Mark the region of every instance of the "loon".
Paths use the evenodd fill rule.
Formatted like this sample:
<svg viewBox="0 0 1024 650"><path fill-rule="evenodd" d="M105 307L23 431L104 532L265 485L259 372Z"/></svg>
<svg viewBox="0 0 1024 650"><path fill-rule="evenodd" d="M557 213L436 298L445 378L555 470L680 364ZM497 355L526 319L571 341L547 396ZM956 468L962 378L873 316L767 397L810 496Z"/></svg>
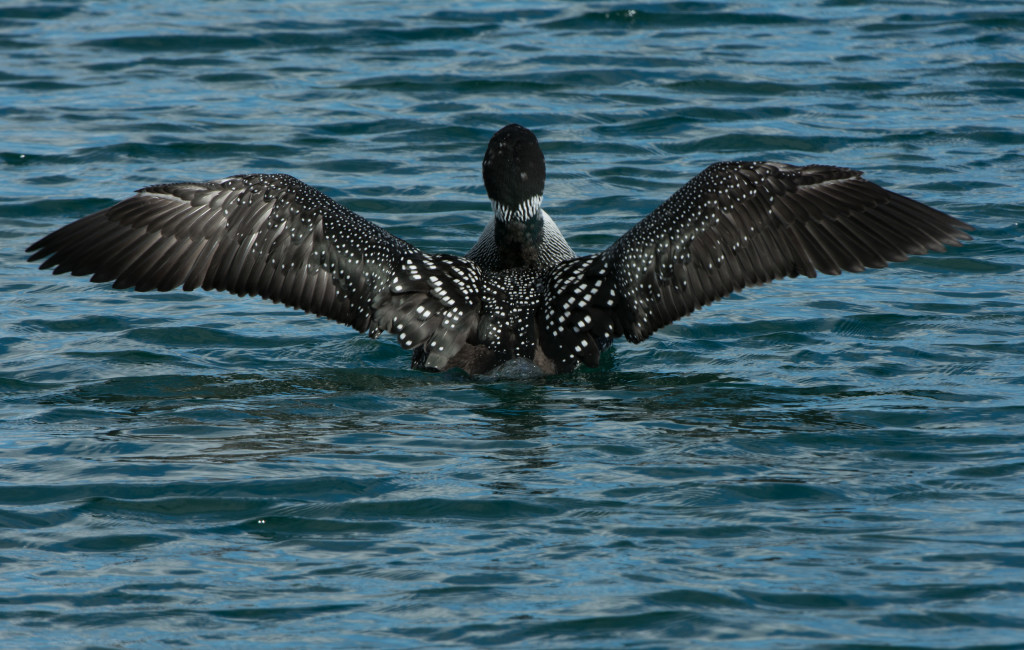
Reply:
<svg viewBox="0 0 1024 650"><path fill-rule="evenodd" d="M547 374L570 372L581 365L597 366L601 354L618 336L639 343L666 325L732 293L780 278L864 271L971 239L966 223L863 179L860 171L825 165L796 166L767 162L721 162L710 165L602 252L577 257L551 217L541 208L546 170L540 144L530 129L511 123L492 136L482 162L483 181L494 213L475 245L465 256L426 253L353 212L289 174L246 174L215 181L160 184L141 189L129 198L62 227L29 246L30 261L44 260L40 267L140 291L202 288L257 296L335 320L375 337L387 330L413 355L413 368L441 371L457 367L473 375L484 374L512 360L526 360Z"/></svg>

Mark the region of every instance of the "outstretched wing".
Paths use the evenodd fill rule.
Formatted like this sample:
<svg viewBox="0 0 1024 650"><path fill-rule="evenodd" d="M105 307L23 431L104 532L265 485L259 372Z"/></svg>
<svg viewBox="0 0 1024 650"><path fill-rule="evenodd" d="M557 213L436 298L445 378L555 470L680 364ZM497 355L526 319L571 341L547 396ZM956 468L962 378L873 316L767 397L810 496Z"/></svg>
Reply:
<svg viewBox="0 0 1024 650"><path fill-rule="evenodd" d="M632 342L641 342L661 327L735 291L785 277L862 271L867 267L878 268L911 255L944 250L944 245L958 245L972 228L957 219L862 179L859 171L822 165L801 167L765 162L732 162L712 164L600 254L566 262L549 274L544 314L549 323L564 318L574 331L548 342L549 354L565 350L570 340L589 340L588 345L606 346L614 336L623 335Z"/></svg>
<svg viewBox="0 0 1024 650"><path fill-rule="evenodd" d="M113 281L116 288L133 287L141 291L201 288L262 297L339 321L375 335L384 329L398 334L404 347L415 348L437 340L458 346L460 338L444 320L447 295L439 294L454 285L465 290L458 307L472 311L479 303L474 283L448 277L449 266L427 274L433 258L340 205L317 190L288 175L243 175L212 182L167 184L148 187L116 205L73 222L31 245L32 260L45 259L41 268L54 268L54 272L90 275L95 282Z"/></svg>

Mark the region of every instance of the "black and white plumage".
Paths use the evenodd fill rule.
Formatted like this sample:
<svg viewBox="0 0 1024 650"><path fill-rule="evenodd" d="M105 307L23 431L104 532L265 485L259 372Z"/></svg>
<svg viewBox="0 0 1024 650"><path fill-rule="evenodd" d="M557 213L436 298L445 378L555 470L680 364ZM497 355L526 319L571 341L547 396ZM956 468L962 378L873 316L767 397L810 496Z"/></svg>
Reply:
<svg viewBox="0 0 1024 650"><path fill-rule="evenodd" d="M516 358L528 359L546 373L568 372L581 364L593 366L616 337L639 343L662 327L741 288L782 278L875 268L970 239L968 224L862 179L860 171L821 165L800 167L766 162L713 163L601 253L577 258L551 218L540 208L545 180L544 156L532 131L510 124L492 137L483 162L484 179L494 216L467 257L424 253L290 176L255 174L209 182L156 185L49 234L27 249L47 268L139 290L213 289L258 296L347 324L374 337L386 330L413 353L413 367L440 370L458 367L477 375Z"/></svg>

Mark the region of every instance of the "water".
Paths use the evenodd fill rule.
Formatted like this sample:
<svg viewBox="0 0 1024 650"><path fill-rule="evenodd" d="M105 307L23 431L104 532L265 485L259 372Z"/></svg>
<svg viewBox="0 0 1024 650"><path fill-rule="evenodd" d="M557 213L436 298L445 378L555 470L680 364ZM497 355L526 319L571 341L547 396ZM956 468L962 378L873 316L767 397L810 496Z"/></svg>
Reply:
<svg viewBox="0 0 1024 650"><path fill-rule="evenodd" d="M3 647L391 647L1024 648L1024 333L1021 175L1024 138L1024 14L1019 3L809 1L663 4L446 2L417 10L407 3L137 2L8 4L0 8L0 442L0 636ZM617 344L598 369L548 379L488 381L413 371L392 338L374 342L345 328L258 300L199 293L137 294L38 271L24 260L23 248L45 233L148 184L257 171L289 171L428 251L467 251L488 215L478 167L490 133L512 120L537 131L550 165L545 205L580 254L601 250L706 164L723 159L829 162L864 169L869 178L972 222L976 239L960 249L861 275L787 281L745 292L674 324L640 346Z"/></svg>

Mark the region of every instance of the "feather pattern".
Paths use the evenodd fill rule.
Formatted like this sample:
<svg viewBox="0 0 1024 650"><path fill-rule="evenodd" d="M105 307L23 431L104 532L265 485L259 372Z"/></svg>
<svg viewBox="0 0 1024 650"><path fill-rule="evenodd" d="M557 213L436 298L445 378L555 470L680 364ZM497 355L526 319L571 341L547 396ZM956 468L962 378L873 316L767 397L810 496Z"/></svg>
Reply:
<svg viewBox="0 0 1024 650"><path fill-rule="evenodd" d="M859 171L822 165L801 167L767 162L727 162L709 166L600 254L565 261L548 276L543 307L545 351L564 368L595 361L594 348L603 349L622 334L631 342L641 342L662 327L736 291L786 277L858 272L932 251L970 239L968 224L863 179Z"/></svg>
<svg viewBox="0 0 1024 650"><path fill-rule="evenodd" d="M261 297L342 322L374 337L387 330L412 354L414 367L438 370L458 367L476 375L514 358L530 359L546 372L567 372L581 365L597 365L601 352L620 336L637 343L668 324L737 290L786 277L863 271L970 239L968 224L864 180L856 170L820 165L801 167L765 162L718 163L708 167L601 253L576 258L552 219L540 207L545 175L543 156L532 132L513 124L494 135L484 159L484 181L494 209L493 219L467 257L424 253L291 176L254 174L201 183L177 183L149 186L122 202L71 223L39 240L28 249L43 267L141 291L201 288Z"/></svg>

